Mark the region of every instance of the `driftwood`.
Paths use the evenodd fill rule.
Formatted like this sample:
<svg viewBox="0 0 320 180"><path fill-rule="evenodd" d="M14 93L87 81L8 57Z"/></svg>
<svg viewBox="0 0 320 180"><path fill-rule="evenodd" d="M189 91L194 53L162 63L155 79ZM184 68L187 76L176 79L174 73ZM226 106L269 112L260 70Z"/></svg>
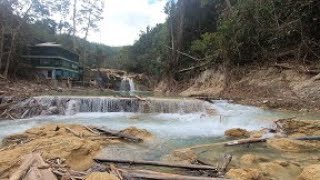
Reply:
<svg viewBox="0 0 320 180"><path fill-rule="evenodd" d="M137 95L134 95L134 97L140 101L148 101L146 99L141 97Z"/></svg>
<svg viewBox="0 0 320 180"><path fill-rule="evenodd" d="M9 108L12 104L10 103L3 103L5 104L0 104L0 110L4 110Z"/></svg>
<svg viewBox="0 0 320 180"><path fill-rule="evenodd" d="M81 138L79 134L73 130L67 127L65 129L70 132L77 137Z"/></svg>
<svg viewBox="0 0 320 180"><path fill-rule="evenodd" d="M245 139L237 140L229 142L224 143L225 146L233 146L237 145L248 144L255 143L264 142L268 139L270 138L252 138L250 139Z"/></svg>
<svg viewBox="0 0 320 180"><path fill-rule="evenodd" d="M35 160L32 154L27 154L29 155L26 155L24 160L18 169L18 171L17 169L13 175L11 175L10 180L18 180L22 179L23 175L24 177L28 171L35 161Z"/></svg>
<svg viewBox="0 0 320 180"><path fill-rule="evenodd" d="M217 171L217 168L213 167L214 166L201 165L183 164L175 164L163 162L157 161L145 161L141 160L133 161L129 160L111 159L109 159L97 158L93 160L99 163L118 163L122 164L139 165L148 165L164 167L177 168L187 169L192 170L210 170Z"/></svg>
<svg viewBox="0 0 320 180"><path fill-rule="evenodd" d="M100 135L100 133L87 126L84 126L87 130L93 133L93 134Z"/></svg>
<svg viewBox="0 0 320 180"><path fill-rule="evenodd" d="M320 140L320 136L306 136L302 137L294 138L294 140Z"/></svg>
<svg viewBox="0 0 320 180"><path fill-rule="evenodd" d="M110 135L118 137L122 139L124 139L135 142L139 142L144 141L140 138L139 138L125 134L119 131L112 130L103 128L98 128L97 127L93 128L93 129L98 131L104 134Z"/></svg>
<svg viewBox="0 0 320 180"><path fill-rule="evenodd" d="M218 168L218 169L219 174L223 174L227 171L226 170L232 159L232 155L230 154L222 154L219 159Z"/></svg>
<svg viewBox="0 0 320 180"><path fill-rule="evenodd" d="M49 165L46 163L44 161L39 153L32 153L34 154L30 154L26 155L24 160L18 169L15 173L11 175L10 180L17 180L24 179L28 180L39 179L53 180L57 180L57 179L49 169Z"/></svg>
<svg viewBox="0 0 320 180"><path fill-rule="evenodd" d="M220 178L204 177L189 176L183 175L174 174L158 172L154 171L144 170L132 170L118 169L118 171L122 173L122 175L128 178L129 179L133 178L144 179L166 180L225 180L224 178Z"/></svg>

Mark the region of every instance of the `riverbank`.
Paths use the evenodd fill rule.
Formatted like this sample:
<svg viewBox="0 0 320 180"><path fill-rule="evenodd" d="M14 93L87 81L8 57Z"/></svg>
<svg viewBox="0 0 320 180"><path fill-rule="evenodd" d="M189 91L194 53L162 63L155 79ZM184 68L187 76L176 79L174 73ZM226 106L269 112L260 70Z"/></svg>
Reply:
<svg viewBox="0 0 320 180"><path fill-rule="evenodd" d="M225 132L225 136L231 141L209 144L199 145L174 151L168 156L176 162L200 162L206 164L214 164L218 161L221 154L232 154L232 159L225 177L237 180L252 180L257 179L266 180L270 179L281 180L291 179L306 180L320 179L319 150L320 145L319 141L319 121L298 120L290 119L282 119L274 122L277 124L277 129L270 130L266 129L250 132L243 129L232 129Z"/></svg>
<svg viewBox="0 0 320 180"><path fill-rule="evenodd" d="M198 97L212 99L227 99L232 100L238 103L274 109L278 109L310 111L320 111L320 78L318 73L299 66L287 65L281 65L265 67L256 67L248 68L245 70L232 70L230 77L226 77L224 73L220 71L210 70L205 71L198 77L180 86L178 91L181 96ZM230 80L226 84L226 79Z"/></svg>
<svg viewBox="0 0 320 180"><path fill-rule="evenodd" d="M18 174L25 179L29 179L24 176L29 176L34 170L38 171L42 169L47 169L47 173L40 176L44 179L50 178L47 176L49 172L59 175L59 171L63 173L67 171L84 172L84 177L90 174L90 168L92 172L97 171L94 167L97 168L94 159L104 147L120 143L133 142L137 143L146 140L152 139L152 135L148 131L138 129L133 127L125 129L121 131L117 131L89 126L74 124L48 124L40 127L36 127L29 129L23 133L11 135L3 139L0 152L0 178L13 178L17 174ZM46 164L46 167L33 166L30 159L29 167L25 167L24 163L29 153L33 156L40 156L42 164ZM26 168L24 175L19 172L22 168ZM35 155L36 153L40 155Z"/></svg>

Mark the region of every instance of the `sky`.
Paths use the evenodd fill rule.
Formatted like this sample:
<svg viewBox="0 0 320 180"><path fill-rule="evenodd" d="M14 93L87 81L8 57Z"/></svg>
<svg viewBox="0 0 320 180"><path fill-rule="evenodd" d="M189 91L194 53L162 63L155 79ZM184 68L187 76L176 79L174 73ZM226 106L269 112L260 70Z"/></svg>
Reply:
<svg viewBox="0 0 320 180"><path fill-rule="evenodd" d="M96 42L112 46L116 46L131 45L139 38L139 34L141 30L145 30L148 25L154 27L156 24L164 22L166 18L166 16L163 9L167 0L105 0L105 7L103 15L104 19L99 23L100 31L98 32L90 32L88 39L90 41Z"/></svg>

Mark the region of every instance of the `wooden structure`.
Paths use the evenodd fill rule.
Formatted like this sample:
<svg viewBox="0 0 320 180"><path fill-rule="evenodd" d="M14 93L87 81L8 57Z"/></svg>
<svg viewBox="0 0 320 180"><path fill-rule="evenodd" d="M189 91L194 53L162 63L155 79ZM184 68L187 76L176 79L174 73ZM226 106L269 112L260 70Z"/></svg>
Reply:
<svg viewBox="0 0 320 180"><path fill-rule="evenodd" d="M48 43L42 43L28 48L28 53L24 57L32 66L39 75L47 79L66 79L79 80L82 73L81 69L79 62L79 56L72 52L63 48L60 44Z"/></svg>

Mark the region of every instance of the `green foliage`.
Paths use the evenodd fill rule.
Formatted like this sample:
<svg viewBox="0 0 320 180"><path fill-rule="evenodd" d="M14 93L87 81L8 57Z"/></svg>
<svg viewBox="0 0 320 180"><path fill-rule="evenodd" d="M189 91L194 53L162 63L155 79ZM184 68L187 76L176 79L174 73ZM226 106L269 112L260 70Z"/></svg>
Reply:
<svg viewBox="0 0 320 180"><path fill-rule="evenodd" d="M165 24L160 24L153 28L147 28L145 32L143 31L141 32L139 40L135 42L133 46L125 47L120 51L119 59L121 63L121 68L124 69L135 72L152 74L153 75L160 75L163 63L166 61L167 48L166 46L168 33L167 28Z"/></svg>

